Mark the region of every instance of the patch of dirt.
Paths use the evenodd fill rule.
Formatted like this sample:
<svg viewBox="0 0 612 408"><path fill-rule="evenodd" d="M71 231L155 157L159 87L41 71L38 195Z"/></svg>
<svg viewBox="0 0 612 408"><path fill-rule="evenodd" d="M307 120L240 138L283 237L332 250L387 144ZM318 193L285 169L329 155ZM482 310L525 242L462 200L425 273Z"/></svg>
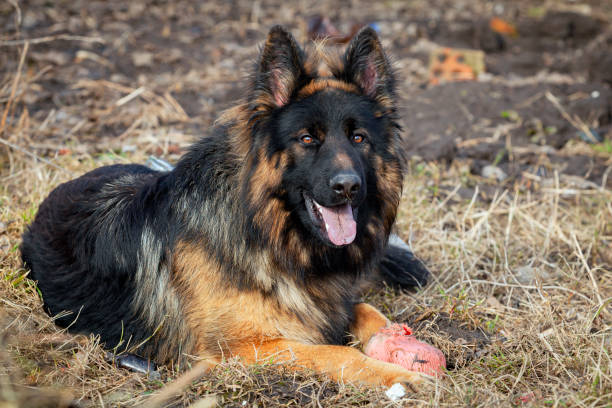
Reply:
<svg viewBox="0 0 612 408"><path fill-rule="evenodd" d="M411 30L419 38L424 38L446 47L481 49L486 52L485 60L488 72L495 75L507 75L532 76L542 71L573 74L592 81L607 81L610 72L597 56L604 55L601 48L609 50L609 42L612 35L608 21L603 16L593 13L589 14L586 6L582 10L560 9L547 9L522 2L498 4L498 10L488 10L480 13L476 16L449 10L436 17L427 19L414 18L410 20ZM502 34L493 30L490 24L491 17L501 17L515 28L516 34Z"/></svg>
<svg viewBox="0 0 612 408"><path fill-rule="evenodd" d="M318 403L331 407L335 401L342 397L343 393L337 383L315 377L308 373L291 372L284 367L276 365L268 365L245 368L235 362L231 362L221 369L227 372L228 366L235 370L244 371L247 384L241 384L233 375L228 377L228 382L224 383L218 380L213 383L205 382L192 389L193 394L204 393L208 394L216 392L218 396L218 403L225 407L241 407L261 404L275 406L281 406L286 404L298 406L306 406ZM216 376L223 377L223 373L217 373ZM179 403L177 407L183 405Z"/></svg>
<svg viewBox="0 0 612 408"><path fill-rule="evenodd" d="M604 85L588 84L562 84L536 83L525 85L512 85L489 82L458 82L445 85L409 91L401 114L405 128L404 139L410 156L418 156L425 160L443 160L449 162L456 157L473 160L472 170L478 173L481 168L492 163L506 167L505 172L518 173L533 164L533 156L548 156L553 163L567 161L568 157L561 158L559 151L571 141L583 141L589 136L567 120L567 116L578 119L597 137L602 139L612 132L612 91ZM559 168L560 172L583 176L596 183L601 183L603 174L610 165L609 160L593 158L587 165L579 167L579 162L572 160L571 168Z"/></svg>
<svg viewBox="0 0 612 408"><path fill-rule="evenodd" d="M473 323L456 319L445 312L437 313L427 311L419 314L412 313L400 317L398 321L405 321L414 331L416 337L420 340L432 344L441 350L446 358L448 370L460 368L487 352L489 347L495 339L482 328L474 325Z"/></svg>
<svg viewBox="0 0 612 408"><path fill-rule="evenodd" d="M607 61L612 54L612 31L607 17L609 10L599 3L549 8L525 2L500 2L493 7L475 2L460 7L438 0L436 7L415 7L398 3L339 11L326 15L344 33L355 23L375 22L384 41L389 43L388 52L398 62L406 145L411 157L449 162L458 157L472 160L471 169L476 172L489 164L500 165L505 172L520 173L531 165L525 155L508 151L513 145L533 150L540 145L554 148L546 153L552 163L564 160L553 156L570 141L584 140L586 135L566 118L577 118L601 141L612 136L612 79ZM70 143L72 133L95 150L120 149L133 137L144 137L157 122L196 138L207 131L219 112L244 95L245 75L269 24L283 23L289 26L300 40L305 40L306 23L315 10L301 7L289 8L285 16L274 10L280 3L271 0L257 6L241 2L234 4L194 4L183 0L166 4L140 1L128 3L74 1L61 13L46 1L32 1L22 4L18 19L12 6L3 6L0 16L4 21L2 34L8 38L29 38L69 35L63 39L31 44L25 62L35 74L16 111L27 109L29 115L52 125L53 131L38 132L33 141L55 146ZM485 51L486 81L428 86L426 74L429 53L433 46L478 48ZM179 115L143 108L138 97L118 107L121 98L143 86L174 101L182 110ZM597 160L585 167L562 170L600 184L610 162ZM14 70L19 59L18 47L7 47L0 60L7 73ZM492 17L500 17L516 28L516 36L496 33L488 23ZM545 96L549 93L559 100L559 109ZM88 110L84 123L78 123L83 108ZM160 147L152 147L146 153L155 153Z"/></svg>

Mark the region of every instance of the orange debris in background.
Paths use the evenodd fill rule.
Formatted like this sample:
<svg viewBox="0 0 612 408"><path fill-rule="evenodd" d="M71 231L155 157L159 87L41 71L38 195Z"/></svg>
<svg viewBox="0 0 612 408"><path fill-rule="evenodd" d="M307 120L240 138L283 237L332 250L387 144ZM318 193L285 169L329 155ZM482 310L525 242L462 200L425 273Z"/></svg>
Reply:
<svg viewBox="0 0 612 408"><path fill-rule="evenodd" d="M489 21L489 25L492 30L500 34L515 36L518 34L515 26L498 17L494 17Z"/></svg>
<svg viewBox="0 0 612 408"><path fill-rule="evenodd" d="M433 55L430 61L430 84L436 85L445 82L467 80L474 80L477 76L473 67L466 63L465 52L461 50L456 50L448 48L444 48L441 52L438 52Z"/></svg>

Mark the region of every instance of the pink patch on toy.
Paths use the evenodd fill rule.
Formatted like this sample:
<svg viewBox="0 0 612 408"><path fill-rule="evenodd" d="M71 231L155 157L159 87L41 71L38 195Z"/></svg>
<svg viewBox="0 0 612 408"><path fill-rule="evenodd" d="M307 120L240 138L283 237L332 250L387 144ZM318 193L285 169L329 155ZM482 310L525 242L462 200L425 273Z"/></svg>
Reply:
<svg viewBox="0 0 612 408"><path fill-rule="evenodd" d="M446 363L445 358L441 351L433 346L417 340L413 335L412 330L404 324L394 324L390 326L383 328L371 338L364 350L365 354L373 358L383 361L397 364L411 371L421 372L428 375L435 376L441 375L446 367Z"/></svg>

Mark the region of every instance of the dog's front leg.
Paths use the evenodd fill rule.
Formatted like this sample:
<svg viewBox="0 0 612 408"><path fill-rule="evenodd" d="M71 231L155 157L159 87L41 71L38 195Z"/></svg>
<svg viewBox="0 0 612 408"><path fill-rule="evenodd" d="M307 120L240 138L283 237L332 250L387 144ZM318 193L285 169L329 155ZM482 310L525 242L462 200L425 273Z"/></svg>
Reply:
<svg viewBox="0 0 612 408"><path fill-rule="evenodd" d="M373 335L377 333L381 329L391 324L391 322L379 311L374 307L366 303L357 303L354 308L354 320L350 328L350 333L356 337L363 347L365 347Z"/></svg>
<svg viewBox="0 0 612 408"><path fill-rule="evenodd" d="M306 368L326 375L333 380L368 385L382 385L389 386L398 382L413 386L421 383L423 379L420 374L409 371L397 365L380 361L369 357L353 347L333 345L318 345L306 344L291 340L281 339L275 339L256 344L249 341L231 349L234 355L238 355L249 364L264 361L282 362L295 369Z"/></svg>

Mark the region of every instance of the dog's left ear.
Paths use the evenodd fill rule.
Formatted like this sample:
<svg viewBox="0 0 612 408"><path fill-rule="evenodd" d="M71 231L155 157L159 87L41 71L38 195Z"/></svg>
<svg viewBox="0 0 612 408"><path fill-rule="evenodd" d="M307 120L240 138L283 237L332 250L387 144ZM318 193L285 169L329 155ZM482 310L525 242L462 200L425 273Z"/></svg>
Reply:
<svg viewBox="0 0 612 408"><path fill-rule="evenodd" d="M256 103L266 105L270 107L282 107L288 103L291 95L297 86L300 78L303 74L303 53L292 35L283 26L275 26L270 31L260 57L255 77L255 84L254 95Z"/></svg>
<svg viewBox="0 0 612 408"><path fill-rule="evenodd" d="M352 82L359 86L363 93L374 98L381 103L385 104L391 104L395 90L395 82L392 67L383 51L382 46L374 29L370 27L365 27L356 34L347 47L344 57L344 75Z"/></svg>

